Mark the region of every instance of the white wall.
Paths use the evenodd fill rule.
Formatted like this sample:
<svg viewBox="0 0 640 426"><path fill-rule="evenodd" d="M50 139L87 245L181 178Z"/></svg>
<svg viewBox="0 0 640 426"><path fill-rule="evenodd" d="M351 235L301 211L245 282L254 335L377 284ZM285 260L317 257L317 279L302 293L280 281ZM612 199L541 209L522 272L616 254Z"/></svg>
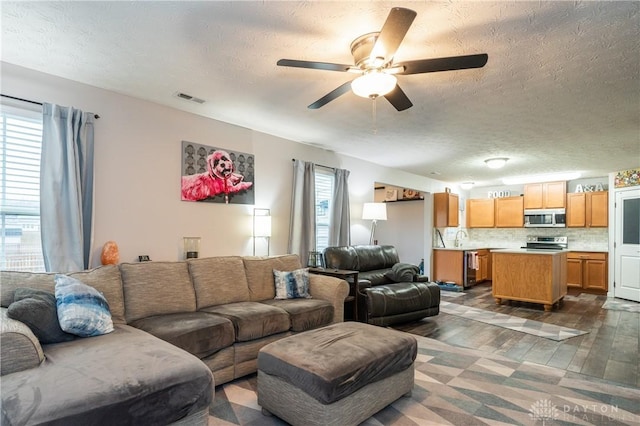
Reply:
<svg viewBox="0 0 640 426"><path fill-rule="evenodd" d="M366 244L369 238L369 222L361 220L362 204L373 200L374 182L382 182L427 192L443 191L445 183L392 169L196 115L5 63L0 63L2 94L74 107L101 115L95 126L95 188L93 265L97 265L103 244L110 239L118 243L122 262L135 261L140 254L147 254L154 260L177 260L183 257L182 236L202 236L200 256L229 255L248 255L252 254L251 223L252 206L186 202L180 201L180 147L183 140L254 154L256 159L255 207L270 208L273 221L271 254L283 254L287 250L293 157L351 171L349 182L351 203L352 244Z"/></svg>

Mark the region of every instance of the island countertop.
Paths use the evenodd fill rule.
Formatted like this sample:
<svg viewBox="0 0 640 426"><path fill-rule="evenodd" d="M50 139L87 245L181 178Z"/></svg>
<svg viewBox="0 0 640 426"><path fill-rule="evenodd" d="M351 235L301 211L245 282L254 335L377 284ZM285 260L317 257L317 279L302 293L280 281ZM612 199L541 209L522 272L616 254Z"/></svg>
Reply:
<svg viewBox="0 0 640 426"><path fill-rule="evenodd" d="M512 248L508 248L504 249L492 249L490 253L500 253L523 254L531 254L536 255L534 254L551 255L556 255L569 252L568 250L538 249L513 248Z"/></svg>

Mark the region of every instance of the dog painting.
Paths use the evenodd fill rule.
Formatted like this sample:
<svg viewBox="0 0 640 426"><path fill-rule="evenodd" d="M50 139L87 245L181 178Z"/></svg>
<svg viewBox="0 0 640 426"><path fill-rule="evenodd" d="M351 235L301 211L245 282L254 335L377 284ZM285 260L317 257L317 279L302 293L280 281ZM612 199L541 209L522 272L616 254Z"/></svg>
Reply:
<svg viewBox="0 0 640 426"><path fill-rule="evenodd" d="M254 169L254 159L253 155L235 152L213 147L182 141L182 160L181 199L185 201L199 201L219 203L254 204L254 189L253 185Z"/></svg>

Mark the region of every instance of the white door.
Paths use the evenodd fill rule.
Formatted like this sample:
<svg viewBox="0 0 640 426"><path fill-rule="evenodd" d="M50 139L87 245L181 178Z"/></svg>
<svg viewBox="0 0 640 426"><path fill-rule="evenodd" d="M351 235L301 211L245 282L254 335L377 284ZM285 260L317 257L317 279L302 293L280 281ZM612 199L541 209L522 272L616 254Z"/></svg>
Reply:
<svg viewBox="0 0 640 426"><path fill-rule="evenodd" d="M615 265L614 278L615 287L614 292L614 297L640 302L640 188L616 192L615 226L615 236L614 261Z"/></svg>

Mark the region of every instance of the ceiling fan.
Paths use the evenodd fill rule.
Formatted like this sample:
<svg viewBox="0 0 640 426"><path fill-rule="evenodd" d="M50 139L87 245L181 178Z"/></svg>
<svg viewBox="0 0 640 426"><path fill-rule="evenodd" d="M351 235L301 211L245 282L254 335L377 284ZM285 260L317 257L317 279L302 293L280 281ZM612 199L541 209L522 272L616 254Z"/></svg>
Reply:
<svg viewBox="0 0 640 426"><path fill-rule="evenodd" d="M399 112L410 108L413 104L399 86L395 75L406 75L463 69L480 68L486 64L489 56L485 53L472 55L407 61L394 63L393 58L396 52L417 14L414 10L395 7L390 12L380 32L372 32L356 38L351 44L351 52L354 58L354 65L286 59L280 59L276 65L282 66L355 73L361 75L352 81L343 84L308 106L309 109L318 109L347 92L351 89L358 96L374 99L383 95Z"/></svg>

